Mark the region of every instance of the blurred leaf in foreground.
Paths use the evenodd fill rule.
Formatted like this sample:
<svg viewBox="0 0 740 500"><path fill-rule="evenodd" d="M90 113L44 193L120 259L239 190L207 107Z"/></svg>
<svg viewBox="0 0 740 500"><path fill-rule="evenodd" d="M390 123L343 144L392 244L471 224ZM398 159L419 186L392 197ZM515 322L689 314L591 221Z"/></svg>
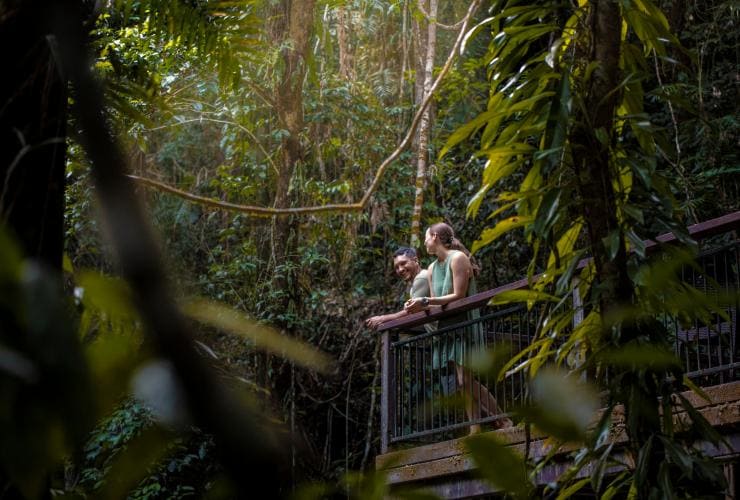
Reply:
<svg viewBox="0 0 740 500"><path fill-rule="evenodd" d="M203 323L246 338L254 342L256 347L288 359L299 365L321 372L326 372L332 363L329 357L308 344L281 334L278 330L260 323L256 320L238 312L231 308L218 303L205 300L195 300L187 304L184 309L187 315Z"/></svg>
<svg viewBox="0 0 740 500"><path fill-rule="evenodd" d="M543 369L531 383L532 403L519 409L517 413L548 435L563 442L582 442L586 439L587 429L594 421L599 405L598 394L594 388L572 376L568 376L565 372L554 369Z"/></svg>
<svg viewBox="0 0 740 500"><path fill-rule="evenodd" d="M532 491L533 487L529 480L526 466L524 460L510 448L501 443L497 438L489 433L469 437L465 441L465 446L470 452L478 468L479 474L492 485L505 491L515 498L528 498Z"/></svg>

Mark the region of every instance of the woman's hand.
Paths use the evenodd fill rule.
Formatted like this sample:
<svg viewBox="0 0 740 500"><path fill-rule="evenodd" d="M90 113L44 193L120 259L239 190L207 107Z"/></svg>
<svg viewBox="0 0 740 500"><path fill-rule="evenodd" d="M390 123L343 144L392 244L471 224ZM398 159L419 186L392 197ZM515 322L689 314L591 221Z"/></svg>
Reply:
<svg viewBox="0 0 740 500"><path fill-rule="evenodd" d="M409 314L418 312L426 308L423 302L424 302L423 298L414 298L407 301L404 306L404 310Z"/></svg>

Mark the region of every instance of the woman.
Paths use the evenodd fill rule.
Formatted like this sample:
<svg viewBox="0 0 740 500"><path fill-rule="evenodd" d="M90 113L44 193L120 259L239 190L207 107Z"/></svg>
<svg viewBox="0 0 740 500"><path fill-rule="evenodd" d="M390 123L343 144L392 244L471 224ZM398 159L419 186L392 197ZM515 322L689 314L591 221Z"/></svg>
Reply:
<svg viewBox="0 0 740 500"><path fill-rule="evenodd" d="M428 228L425 234L425 246L429 254L437 257L428 268L430 297L413 298L406 302L405 309L409 313L414 313L432 306L441 306L477 293L475 279L480 269L468 251L454 235L453 229L445 223L437 223ZM442 347L435 352L434 361L435 368L440 368L446 363L450 373L455 373L454 382L457 389L462 388L465 394L470 394L473 398L466 398L466 412L470 420L480 417L481 409L492 416L500 413L495 399L485 387L473 378L469 370L462 368L465 345L459 341L461 336L453 335L454 340L441 339ZM480 322L466 328L465 335L468 345L474 350L482 348L484 341ZM439 329L466 321L479 318L478 309L440 320ZM510 426L511 422L507 417L494 422L499 427ZM470 429L471 434L480 432L480 425L473 425Z"/></svg>

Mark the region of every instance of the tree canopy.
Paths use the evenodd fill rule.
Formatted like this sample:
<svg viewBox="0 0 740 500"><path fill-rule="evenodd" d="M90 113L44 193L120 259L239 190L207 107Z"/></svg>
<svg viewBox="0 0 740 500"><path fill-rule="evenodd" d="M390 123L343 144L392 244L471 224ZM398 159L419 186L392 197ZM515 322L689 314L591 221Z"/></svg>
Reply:
<svg viewBox="0 0 740 500"><path fill-rule="evenodd" d="M692 250L686 225L738 210L737 8L730 1L609 1L269 0L9 1L0 6L0 41L8 48L0 111L0 215L0 394L4 396L0 476L4 489L19 497L232 497L263 490L267 496L384 495L383 478L369 473L379 446L379 337L363 325L368 316L401 308L405 289L393 272L392 253L403 244L419 248L419 230L446 220L483 266L478 289L489 289L529 276L531 290L509 298L545 307L526 376L583 352L589 362L568 369L608 391L607 407L624 404L629 416L630 449L640 458L639 472L592 481L593 491L649 498L671 493L684 499L723 482L712 463L682 443L658 419L678 387L661 383L665 378L684 379L671 363L652 369L616 362L614 353L638 345L661 353L668 337L650 318L678 310L692 317L715 313L715 304L676 284L673 297L645 276L665 269L650 263L642 241L670 230ZM575 312L564 305L577 289L588 312L582 326L568 334L566 348L553 352L552 341ZM580 465L609 455L602 440L583 439ZM554 489L573 495L583 483L571 470ZM511 495L532 495L525 478L509 487ZM493 449L483 441L470 449L483 462ZM683 477L691 467L701 471L693 485ZM548 425L531 416L520 425Z"/></svg>

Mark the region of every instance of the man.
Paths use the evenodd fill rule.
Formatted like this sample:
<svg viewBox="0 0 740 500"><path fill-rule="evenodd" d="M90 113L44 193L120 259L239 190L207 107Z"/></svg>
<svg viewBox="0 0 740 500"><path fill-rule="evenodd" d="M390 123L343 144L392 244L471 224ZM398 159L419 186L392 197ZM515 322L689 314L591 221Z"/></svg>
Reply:
<svg viewBox="0 0 740 500"><path fill-rule="evenodd" d="M429 286L428 273L427 269L422 269L418 259L417 253L413 248L405 247L400 247L394 254L394 267L395 273L409 285L409 298L429 297ZM407 311L403 310L391 314L374 316L366 320L366 326L372 329L377 329L382 323L401 318L409 314Z"/></svg>

